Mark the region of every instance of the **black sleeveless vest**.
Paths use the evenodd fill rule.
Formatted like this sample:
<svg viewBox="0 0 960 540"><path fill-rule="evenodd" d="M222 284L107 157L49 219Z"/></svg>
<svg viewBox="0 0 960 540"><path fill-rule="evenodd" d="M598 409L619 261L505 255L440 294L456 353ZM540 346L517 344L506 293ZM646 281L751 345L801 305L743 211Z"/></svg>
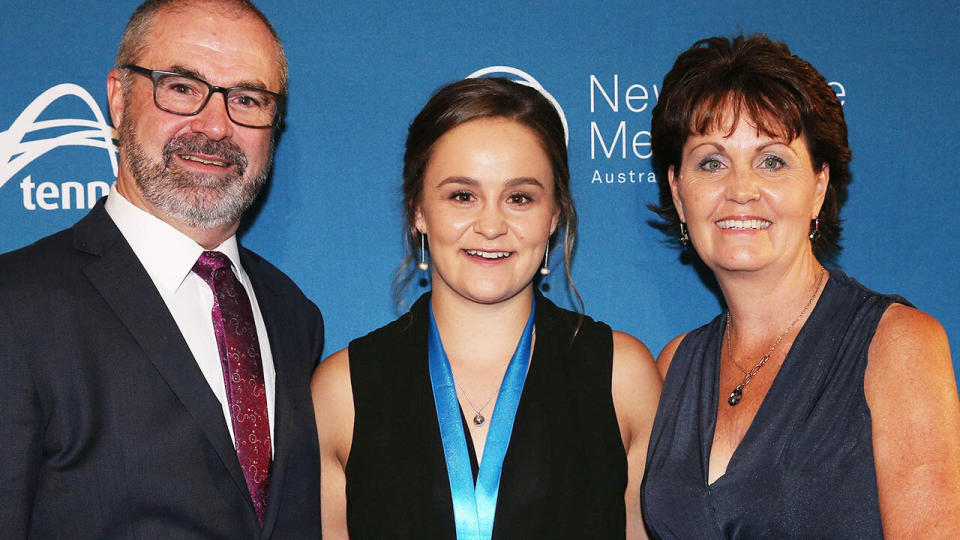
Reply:
<svg viewBox="0 0 960 540"><path fill-rule="evenodd" d="M623 538L625 523L624 492L627 480L626 458L611 397L612 337L610 328L585 316L575 340L571 341L579 316L557 307L537 293L536 298L536 343L503 467L492 538ZM416 538L456 539L451 495L427 365L427 347L429 294L425 294L402 318L349 344L350 369L355 409L355 421L351 451L346 468L347 516L351 539ZM476 479L477 463L468 431L467 442Z"/></svg>

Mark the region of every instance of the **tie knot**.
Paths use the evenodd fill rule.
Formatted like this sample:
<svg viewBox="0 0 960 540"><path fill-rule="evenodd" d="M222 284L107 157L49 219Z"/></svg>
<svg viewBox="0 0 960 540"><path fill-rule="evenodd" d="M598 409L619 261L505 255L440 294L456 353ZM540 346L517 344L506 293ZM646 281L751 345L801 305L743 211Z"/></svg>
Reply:
<svg viewBox="0 0 960 540"><path fill-rule="evenodd" d="M191 270L208 283L212 283L212 279L215 271L224 268L229 268L231 265L230 259L223 253L216 251L204 251Z"/></svg>

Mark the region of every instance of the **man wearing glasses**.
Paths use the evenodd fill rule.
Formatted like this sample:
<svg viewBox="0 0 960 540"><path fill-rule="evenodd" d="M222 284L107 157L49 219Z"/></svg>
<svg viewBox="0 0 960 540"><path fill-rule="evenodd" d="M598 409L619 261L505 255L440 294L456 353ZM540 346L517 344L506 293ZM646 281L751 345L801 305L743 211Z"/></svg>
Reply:
<svg viewBox="0 0 960 540"><path fill-rule="evenodd" d="M137 9L127 26L107 86L110 113L119 133L120 169L111 193L74 227L0 257L0 438L5 459L0 474L0 528L4 537L103 538L319 538L319 478L317 440L308 386L311 374L322 352L323 328L320 312L283 273L236 242L239 221L267 179L286 89L286 62L279 40L265 17L245 0L150 0Z"/></svg>

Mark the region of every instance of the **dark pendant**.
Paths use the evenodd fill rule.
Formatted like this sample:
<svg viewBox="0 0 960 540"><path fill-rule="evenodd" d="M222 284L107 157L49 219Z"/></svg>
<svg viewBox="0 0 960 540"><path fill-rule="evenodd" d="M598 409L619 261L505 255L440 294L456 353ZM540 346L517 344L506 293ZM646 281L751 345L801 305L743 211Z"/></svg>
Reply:
<svg viewBox="0 0 960 540"><path fill-rule="evenodd" d="M485 423L485 419L483 415L479 413L477 413L475 417L473 419L473 423L478 426L482 425Z"/></svg>
<svg viewBox="0 0 960 540"><path fill-rule="evenodd" d="M741 401L742 397L742 385L739 385L732 391L728 399L728 404L732 406L736 405Z"/></svg>

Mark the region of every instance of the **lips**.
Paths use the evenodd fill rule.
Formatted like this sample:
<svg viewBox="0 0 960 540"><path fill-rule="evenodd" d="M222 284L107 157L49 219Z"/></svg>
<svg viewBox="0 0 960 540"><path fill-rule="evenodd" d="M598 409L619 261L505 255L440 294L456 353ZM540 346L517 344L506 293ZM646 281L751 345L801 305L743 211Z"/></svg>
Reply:
<svg viewBox="0 0 960 540"><path fill-rule="evenodd" d="M513 252L505 251L489 251L481 250L465 249L464 251L468 256L477 257L487 260L500 260L505 259L511 256Z"/></svg>
<svg viewBox="0 0 960 540"><path fill-rule="evenodd" d="M763 219L723 219L715 222L718 228L725 230L743 231L744 230L763 230L769 227L773 223Z"/></svg>
<svg viewBox="0 0 960 540"><path fill-rule="evenodd" d="M209 158L201 158L201 157L189 154L177 154L178 157L184 160L200 163L206 165L210 165L225 168L229 167L231 164L225 161L218 160Z"/></svg>
<svg viewBox="0 0 960 540"><path fill-rule="evenodd" d="M164 159L169 167L174 156L181 160L206 166L215 167L226 169L236 165L238 173L242 176L247 168L247 159L245 154L239 146L229 139L219 140L212 140L201 134L188 135L183 133L173 138L164 145L163 151Z"/></svg>

